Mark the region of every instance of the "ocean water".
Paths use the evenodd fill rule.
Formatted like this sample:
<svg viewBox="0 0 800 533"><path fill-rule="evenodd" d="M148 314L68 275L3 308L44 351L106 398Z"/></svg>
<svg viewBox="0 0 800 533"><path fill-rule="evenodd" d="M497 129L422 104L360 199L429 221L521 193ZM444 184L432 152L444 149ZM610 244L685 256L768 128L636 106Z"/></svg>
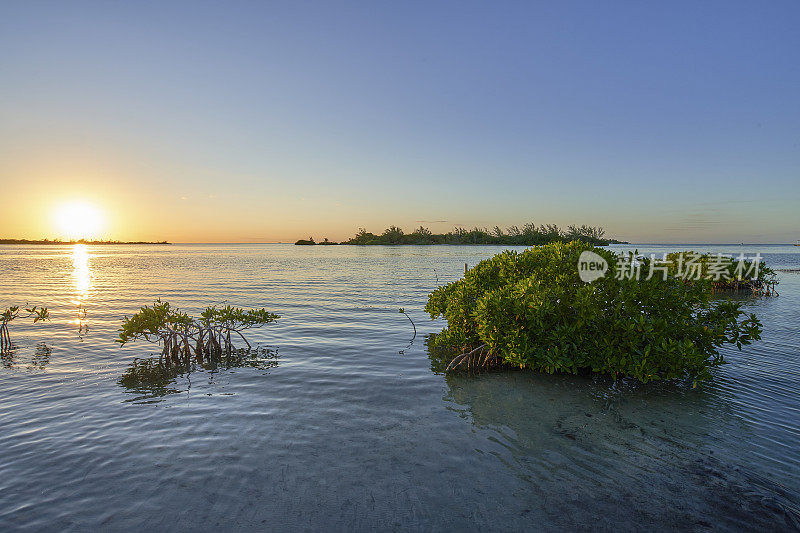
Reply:
<svg viewBox="0 0 800 533"><path fill-rule="evenodd" d="M500 247L299 247L291 245L175 245L167 246L0 246L0 305L48 305L53 319L45 324L19 320L10 326L14 348L0 360L0 530L115 530L188 531L230 529L277 530L570 530L574 529L793 530L800 526L800 246L636 246L643 253L688 249L762 255L780 273L779 297L745 299L764 324L763 340L740 351L725 349L729 364L714 370L714 381L697 390L680 384L638 386L601 377L552 376L516 371L446 377L433 370L425 339L445 325L423 313L428 292L461 276L464 268L501 251ZM114 342L122 318L158 297L191 312L219 302L244 307L266 307L282 318L247 337L261 347L254 355L212 368L183 369L181 373L146 372L158 348L141 341L121 347Z"/></svg>

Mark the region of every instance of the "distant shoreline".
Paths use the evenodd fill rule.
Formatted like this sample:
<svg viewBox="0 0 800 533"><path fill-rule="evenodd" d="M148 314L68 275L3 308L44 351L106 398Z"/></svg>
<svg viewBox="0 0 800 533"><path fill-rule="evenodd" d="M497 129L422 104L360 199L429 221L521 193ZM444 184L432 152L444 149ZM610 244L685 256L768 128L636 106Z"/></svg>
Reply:
<svg viewBox="0 0 800 533"><path fill-rule="evenodd" d="M432 242L410 243L361 243L339 242L309 242L301 240L293 244L301 246L535 246L535 244L517 243L464 243ZM595 244L596 246L623 245L632 245L634 244L626 241L613 241L608 243ZM289 243L259 243L262 244L291 244ZM553 242L568 242L562 240L552 241Z"/></svg>
<svg viewBox="0 0 800 533"><path fill-rule="evenodd" d="M95 245L167 245L172 244L166 241L150 242L152 241L114 241L92 240L87 240L83 239L71 241L51 240L45 239L41 240L27 239L0 239L0 244L23 245L74 245L78 244Z"/></svg>
<svg viewBox="0 0 800 533"><path fill-rule="evenodd" d="M553 224L537 226L531 222L521 227L512 226L504 230L497 226L491 229L476 227L470 230L459 227L445 234L435 234L429 229L421 226L410 233L405 233L400 227L393 225L386 229L380 234L374 234L361 227L353 238L339 243L326 239L318 242L312 238L296 240L295 245L307 246L322 245L466 245L534 246L555 242L567 242L577 240L596 246L606 246L610 244L630 244L628 242L606 237L603 227L569 225L565 231Z"/></svg>

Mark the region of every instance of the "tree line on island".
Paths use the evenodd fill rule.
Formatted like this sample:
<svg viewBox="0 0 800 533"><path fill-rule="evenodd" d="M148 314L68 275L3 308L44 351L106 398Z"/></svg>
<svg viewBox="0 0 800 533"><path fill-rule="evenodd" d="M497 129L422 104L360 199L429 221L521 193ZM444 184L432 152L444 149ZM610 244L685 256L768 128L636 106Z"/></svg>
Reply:
<svg viewBox="0 0 800 533"><path fill-rule="evenodd" d="M605 230L601 227L583 225L579 226L569 225L565 231L555 224L539 225L528 223L521 227L514 225L503 230L497 225L492 229L476 227L470 230L458 227L445 234L435 234L428 228L421 226L410 233L405 233L400 227L393 225L386 229L379 235L369 232L364 228L360 228L355 236L348 240L338 243L330 241L326 238L322 241L317 242L312 238L296 240L295 245L332 245L336 244L357 245L428 245L441 244L464 245L507 245L532 246L560 242L581 241L590 245L603 246L610 244L627 244L626 242L606 237Z"/></svg>

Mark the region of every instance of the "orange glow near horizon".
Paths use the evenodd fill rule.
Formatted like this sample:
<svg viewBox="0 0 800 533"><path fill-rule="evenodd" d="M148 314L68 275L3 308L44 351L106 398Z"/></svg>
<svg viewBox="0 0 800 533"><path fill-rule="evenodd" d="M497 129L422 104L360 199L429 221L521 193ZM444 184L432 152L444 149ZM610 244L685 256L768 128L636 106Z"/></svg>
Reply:
<svg viewBox="0 0 800 533"><path fill-rule="evenodd" d="M76 201L64 204L55 210L53 218L55 224L56 230L61 237L68 239L95 239L100 238L106 224L105 216L101 210L93 204L83 201Z"/></svg>

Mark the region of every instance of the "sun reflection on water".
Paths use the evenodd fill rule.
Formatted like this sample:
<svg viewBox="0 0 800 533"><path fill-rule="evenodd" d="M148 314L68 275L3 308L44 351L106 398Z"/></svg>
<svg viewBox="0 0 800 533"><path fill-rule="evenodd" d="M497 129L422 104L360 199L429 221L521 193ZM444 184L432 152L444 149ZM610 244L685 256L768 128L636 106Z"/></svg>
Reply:
<svg viewBox="0 0 800 533"><path fill-rule="evenodd" d="M90 257L88 247L84 244L77 244L73 246L72 256L73 262L73 270L72 275L74 279L76 298L73 302L77 307L78 311L77 317L73 322L79 325L79 332L83 333L85 329L84 321L86 317L86 312L85 303L88 299L91 286L92 276L92 272L89 261Z"/></svg>

